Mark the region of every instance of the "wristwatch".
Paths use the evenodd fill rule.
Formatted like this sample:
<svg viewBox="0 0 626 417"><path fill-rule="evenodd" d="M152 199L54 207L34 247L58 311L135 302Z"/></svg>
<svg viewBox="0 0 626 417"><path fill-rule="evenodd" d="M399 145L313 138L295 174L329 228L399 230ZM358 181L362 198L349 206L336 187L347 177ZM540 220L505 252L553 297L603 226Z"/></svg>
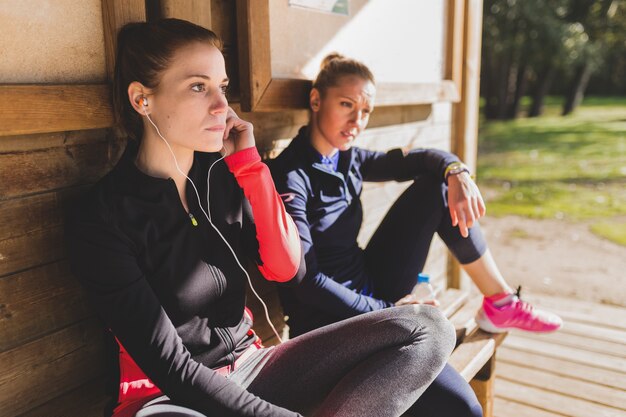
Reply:
<svg viewBox="0 0 626 417"><path fill-rule="evenodd" d="M456 175L461 173L464 172L470 173L469 169L466 165L461 162L453 162L447 166L445 171L444 174L444 178L447 182L449 176L452 175Z"/></svg>

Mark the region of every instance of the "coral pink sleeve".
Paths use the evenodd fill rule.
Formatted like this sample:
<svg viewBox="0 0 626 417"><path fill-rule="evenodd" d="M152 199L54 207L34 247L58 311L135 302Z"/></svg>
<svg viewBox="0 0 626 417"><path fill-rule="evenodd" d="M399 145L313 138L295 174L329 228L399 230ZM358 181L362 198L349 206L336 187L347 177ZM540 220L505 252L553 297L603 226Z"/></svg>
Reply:
<svg viewBox="0 0 626 417"><path fill-rule="evenodd" d="M256 229L256 235L259 245L259 254L263 265L259 265L259 269L265 278L272 281L285 282L294 277L299 269L301 257L301 247L297 229L293 221L286 211L281 199L276 191L269 169L261 160L259 153L255 147L251 147L227 156L224 160L228 167L235 177L251 205Z"/></svg>

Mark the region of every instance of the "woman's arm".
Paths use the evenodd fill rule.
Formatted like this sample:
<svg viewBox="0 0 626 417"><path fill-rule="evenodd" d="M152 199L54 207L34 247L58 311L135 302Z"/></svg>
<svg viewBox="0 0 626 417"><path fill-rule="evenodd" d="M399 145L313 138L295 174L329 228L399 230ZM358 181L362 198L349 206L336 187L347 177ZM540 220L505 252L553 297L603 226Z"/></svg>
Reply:
<svg viewBox="0 0 626 417"><path fill-rule="evenodd" d="M287 213L282 201L277 193L268 167L263 163L255 147L250 147L237 152L224 159L229 169L233 174L251 205L259 248L259 253L262 264L257 267L266 279L279 282L285 282L295 278L297 282L305 271L305 265L301 262L302 252L297 228L292 219Z"/></svg>
<svg viewBox="0 0 626 417"><path fill-rule="evenodd" d="M199 362L194 361L178 335L175 328L137 264L131 243L114 227L101 220L96 221L80 220L78 212L68 224L67 239L72 269L84 286L95 310L146 375L168 396L181 404L209 415L231 416L235 417L248 416L285 416L294 417L299 415L258 398Z"/></svg>
<svg viewBox="0 0 626 417"><path fill-rule="evenodd" d="M306 273L301 283L293 288L295 295L301 303L314 306L342 319L392 306L393 304L386 301L360 294L342 285L330 277L319 271L316 255L306 214L307 193L304 185L293 172L276 179L277 187L284 199L286 209L293 219L298 229L304 253L304 257L306 264Z"/></svg>
<svg viewBox="0 0 626 417"><path fill-rule="evenodd" d="M354 152L358 152L358 157L361 161L361 171L364 181L387 181L391 180L402 181L406 181L414 179L417 175L430 174L441 179L443 182L446 168L452 163L459 161L458 157L448 152L436 149L415 149L408 151L399 148L391 150L387 152L376 152L358 148L354 148Z"/></svg>

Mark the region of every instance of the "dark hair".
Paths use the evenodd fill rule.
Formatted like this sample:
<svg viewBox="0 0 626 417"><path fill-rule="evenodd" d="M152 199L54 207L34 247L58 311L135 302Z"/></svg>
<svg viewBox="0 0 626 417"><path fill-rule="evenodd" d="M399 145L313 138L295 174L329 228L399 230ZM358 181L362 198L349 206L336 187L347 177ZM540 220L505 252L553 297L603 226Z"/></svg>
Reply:
<svg viewBox="0 0 626 417"><path fill-rule="evenodd" d="M323 60L320 66L320 71L313 83L313 87L319 90L321 96L323 96L327 88L337 86L342 77L354 75L362 78L375 84L374 76L368 67L360 61L345 57L338 53L334 52L327 55Z"/></svg>
<svg viewBox="0 0 626 417"><path fill-rule="evenodd" d="M132 82L136 81L151 89L158 88L161 72L168 68L170 61L177 50L195 42L206 42L222 50L222 43L218 36L212 31L187 21L172 18L151 22L137 22L127 24L120 29L117 38L117 49L112 91L114 113L117 127L123 135L139 141L143 135L143 123L140 116L131 106L128 95L128 87Z"/></svg>

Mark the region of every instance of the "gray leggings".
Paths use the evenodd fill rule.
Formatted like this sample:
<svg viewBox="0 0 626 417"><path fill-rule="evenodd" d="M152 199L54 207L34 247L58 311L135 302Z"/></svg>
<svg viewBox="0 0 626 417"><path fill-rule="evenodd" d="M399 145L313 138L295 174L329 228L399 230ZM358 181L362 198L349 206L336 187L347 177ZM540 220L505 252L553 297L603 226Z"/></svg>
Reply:
<svg viewBox="0 0 626 417"><path fill-rule="evenodd" d="M321 416L400 416L413 404L441 371L454 347L455 339L454 328L438 309L428 306L404 306L369 313L314 330L276 347L268 362L253 381L247 386L248 390L273 403L306 415Z"/></svg>
<svg viewBox="0 0 626 417"><path fill-rule="evenodd" d="M261 350L252 358L229 376L231 380L267 401L293 411L294 415L343 417L352 416L365 417L400 416L411 407L442 370L455 344L454 328L438 309L424 305L410 305L371 312L326 326L289 340L275 347ZM141 416L157 416L166 414L152 413L149 406ZM167 414L173 416L198 415L197 414Z"/></svg>

